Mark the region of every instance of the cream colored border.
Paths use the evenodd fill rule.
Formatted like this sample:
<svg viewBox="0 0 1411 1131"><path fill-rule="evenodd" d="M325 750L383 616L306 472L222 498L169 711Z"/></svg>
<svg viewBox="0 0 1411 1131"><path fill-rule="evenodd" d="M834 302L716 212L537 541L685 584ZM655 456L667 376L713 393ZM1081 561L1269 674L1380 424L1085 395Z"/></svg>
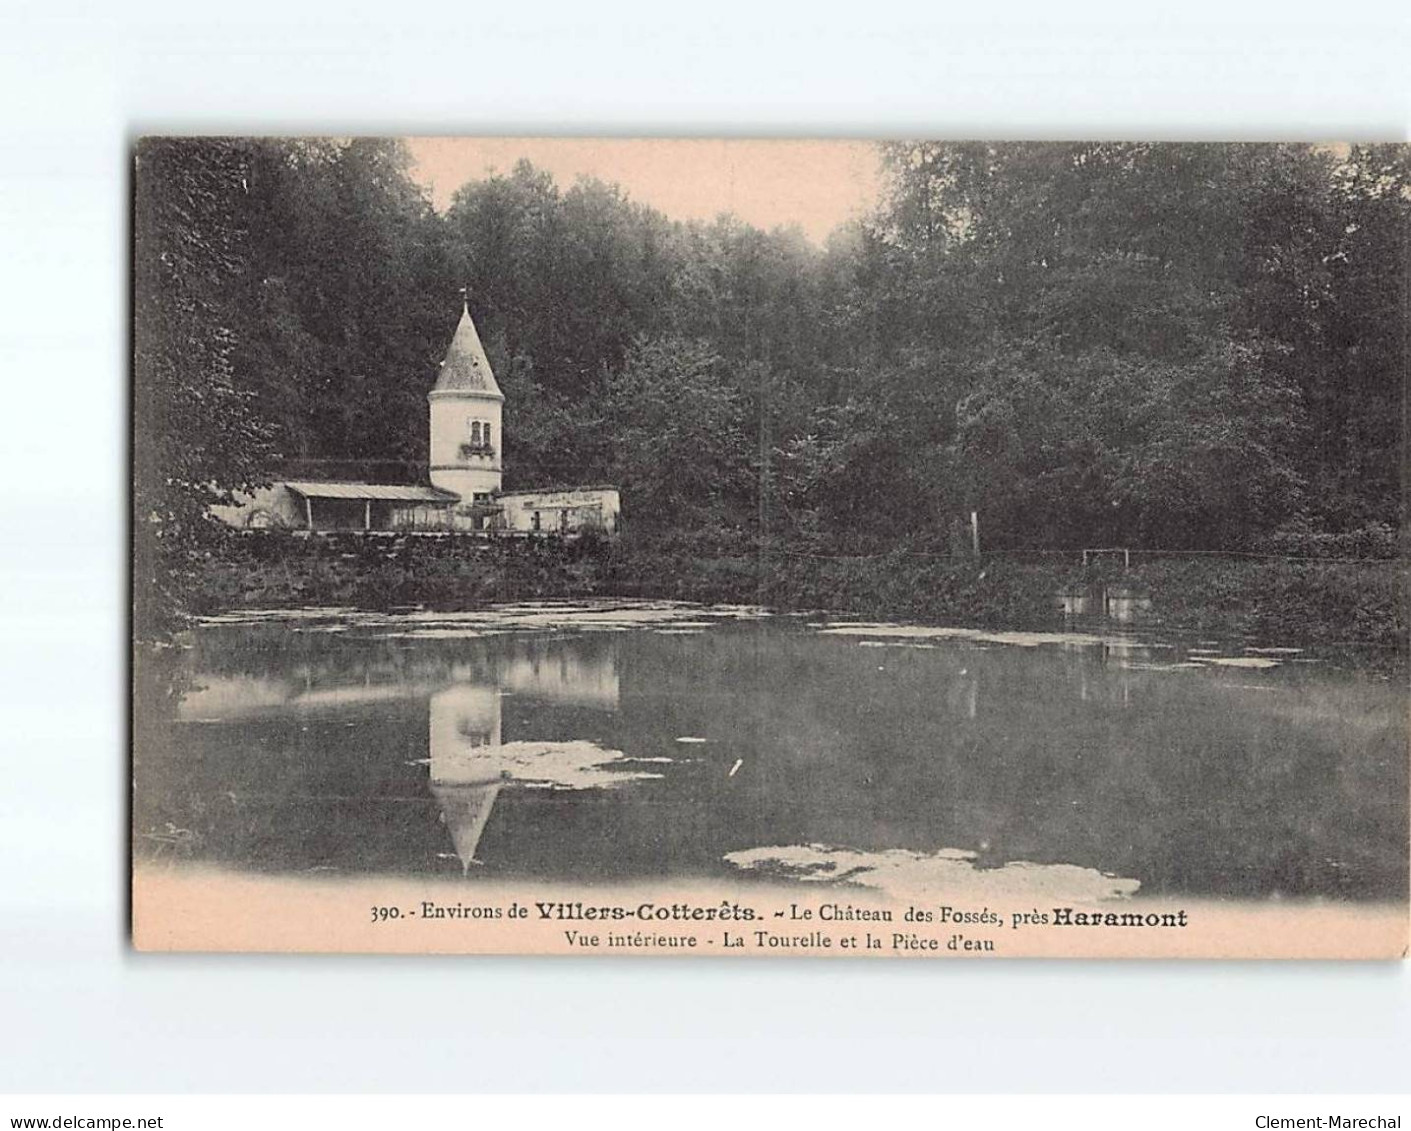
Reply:
<svg viewBox="0 0 1411 1131"><path fill-rule="evenodd" d="M1014 957L1376 959L1406 958L1411 931L1407 907L1387 904L1123 900L1072 906L1074 912L1154 915L1174 919L1183 913L1187 926L1013 926L1013 916L1054 911L1054 907L994 905L967 899L952 906L968 913L996 912L1000 923L936 922L945 899L939 892L887 898L844 887L737 885L639 885L585 888L550 882L515 885L395 880L314 880L253 877L203 869L138 866L133 879L133 942L142 951L298 952L643 956L999 958ZM621 907L627 918L615 922L541 917L537 904L579 903L587 907ZM500 918L423 918L417 913L425 900L442 907L500 908ZM608 935L694 937L695 947L609 946ZM822 919L827 904L892 914L892 921ZM756 911L757 921L704 919L723 907ZM772 936L810 939L806 945L760 945L754 933L762 929ZM373 922L374 907L397 908L401 918ZM932 912L932 922L907 921L908 908ZM678 904L701 919L666 918ZM574 943L567 932L600 939L595 947ZM922 946L895 945L894 933L922 940ZM876 949L864 945L869 933L882 944ZM508 913L515 904L528 914L518 918ZM644 903L652 906L645 919L636 913ZM965 940L994 947L965 949ZM744 945L725 946L726 935Z"/></svg>

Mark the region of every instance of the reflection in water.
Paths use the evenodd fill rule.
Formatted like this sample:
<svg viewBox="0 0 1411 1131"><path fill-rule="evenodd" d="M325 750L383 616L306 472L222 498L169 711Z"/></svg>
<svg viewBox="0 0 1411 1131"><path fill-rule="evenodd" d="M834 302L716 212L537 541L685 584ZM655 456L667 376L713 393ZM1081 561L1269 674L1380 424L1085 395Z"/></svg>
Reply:
<svg viewBox="0 0 1411 1131"><path fill-rule="evenodd" d="M612 710L618 706L619 687L613 652L582 656L561 648L554 654L509 655L496 669L497 684L458 683L432 693L428 701L428 735L430 786L464 869L477 862L476 851L499 792L506 783L561 789L583 789L612 786L659 775L610 767L626 756L585 741L503 743L502 688L541 702Z"/></svg>
<svg viewBox="0 0 1411 1131"><path fill-rule="evenodd" d="M430 789L440 805L442 821L448 829L463 871L467 872L471 864L478 864L476 853L480 840L502 786L500 782L475 784L438 782L433 779Z"/></svg>
<svg viewBox="0 0 1411 1131"><path fill-rule="evenodd" d="M178 706L177 719L191 723L232 723L291 714L302 717L344 712L400 701L427 704L427 757L406 760L409 764L428 767L429 789L464 871L481 862L475 855L500 793L506 785L561 789L593 789L662 776L630 765L627 755L583 740L503 742L503 696L513 695L531 703L588 707L609 712L618 706L619 683L614 650L571 649L530 641L504 646L488 665L421 662L400 669L395 679L366 666L357 680L328 683L328 674L311 665L297 667L281 679L243 674L203 675ZM171 843L173 835L161 832L148 838L154 845ZM387 632L385 636L403 638L402 632Z"/></svg>
<svg viewBox="0 0 1411 1131"><path fill-rule="evenodd" d="M474 855L500 788L506 784L563 790L605 788L663 776L631 766L634 761L669 762L668 758L630 759L624 754L584 740L502 742L502 694L496 687L460 683L433 693L429 700L429 762L431 792L441 804L443 822L448 826L464 869L477 862ZM566 665L555 667L561 678L569 670L586 676L583 688L555 680L525 679L526 666L517 664L507 668L520 689L532 688L536 696L548 702L593 703L598 706L616 706L616 677L606 665Z"/></svg>
<svg viewBox="0 0 1411 1131"><path fill-rule="evenodd" d="M456 858L470 876L595 880L742 876L742 860L773 873L805 851L855 856L853 882L884 884L895 878L988 886L1046 877L1094 883L1093 897L1127 894L1139 882L1141 896L1321 896L1368 899L1406 894L1407 730L1397 682L1326 656L1201 645L1202 650L1121 635L1009 633L799 620L667 606L628 608L532 607L467 614L421 614L411 625L440 629L460 621L475 634L412 639L396 616L347 613L223 621L197 631L182 658L183 697L163 716L164 686L138 693L134 826L139 851L263 872L430 873Z"/></svg>
<svg viewBox="0 0 1411 1131"><path fill-rule="evenodd" d="M480 757L486 750L500 748L502 724L499 692L495 687L461 684L440 690L429 698L429 718L430 788L440 807L442 820L449 831L464 871L474 862L476 851L502 785L499 768Z"/></svg>
<svg viewBox="0 0 1411 1131"><path fill-rule="evenodd" d="M579 655L565 648L552 657L530 656L515 656L503 665L497 673L497 685L517 694L529 695L551 703L587 706L608 710L616 709L619 702L619 676L610 654L594 656Z"/></svg>

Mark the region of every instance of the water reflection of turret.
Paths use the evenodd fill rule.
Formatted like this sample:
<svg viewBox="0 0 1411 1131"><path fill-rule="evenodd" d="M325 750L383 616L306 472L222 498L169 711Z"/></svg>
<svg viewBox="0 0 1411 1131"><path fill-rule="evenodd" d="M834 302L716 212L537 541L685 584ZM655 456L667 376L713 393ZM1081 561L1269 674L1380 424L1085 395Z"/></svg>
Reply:
<svg viewBox="0 0 1411 1131"><path fill-rule="evenodd" d="M502 745L501 701L497 687L459 683L434 693L429 700L429 732L430 790L441 808L441 818L448 830L464 871L477 862L475 854L503 782L503 769L496 753Z"/></svg>
<svg viewBox="0 0 1411 1131"><path fill-rule="evenodd" d="M499 794L518 764L503 755L502 689L527 698L557 704L615 709L620 699L615 649L607 648L595 654L566 647L562 641L545 648L542 641L525 641L495 667L495 683L459 682L430 694L428 705L428 729L430 786L464 871L477 861L476 852Z"/></svg>

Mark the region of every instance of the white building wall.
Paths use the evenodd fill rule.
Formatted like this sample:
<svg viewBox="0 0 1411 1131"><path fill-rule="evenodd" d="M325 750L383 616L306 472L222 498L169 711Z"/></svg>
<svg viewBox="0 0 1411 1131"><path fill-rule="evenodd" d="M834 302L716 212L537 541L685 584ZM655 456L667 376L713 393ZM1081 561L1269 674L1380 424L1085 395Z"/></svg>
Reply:
<svg viewBox="0 0 1411 1131"><path fill-rule="evenodd" d="M468 504L476 493L487 494L498 492L502 482L502 396L461 391L433 391L430 395L430 423L429 444L430 482L436 487L456 493ZM471 451L476 435L475 424L479 424L482 438L487 428L490 436L488 451Z"/></svg>
<svg viewBox="0 0 1411 1131"><path fill-rule="evenodd" d="M304 529L308 523L302 501L281 482L249 493L237 493L235 505L212 507L210 513L221 522L236 528L273 528Z"/></svg>
<svg viewBox="0 0 1411 1131"><path fill-rule="evenodd" d="M617 488L576 488L552 491L533 491L502 493L497 499L503 508L503 529L518 532L571 533L597 528L610 533L617 529L620 513L620 498Z"/></svg>

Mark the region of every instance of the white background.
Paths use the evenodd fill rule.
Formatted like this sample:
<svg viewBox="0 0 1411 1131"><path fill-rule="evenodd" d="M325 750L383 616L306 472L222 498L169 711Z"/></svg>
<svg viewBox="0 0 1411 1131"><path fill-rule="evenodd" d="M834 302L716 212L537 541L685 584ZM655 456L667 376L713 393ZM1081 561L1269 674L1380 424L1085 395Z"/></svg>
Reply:
<svg viewBox="0 0 1411 1131"><path fill-rule="evenodd" d="M0 3L0 823L0 1091L544 1090L1406 1090L1411 1062L1411 978L1406 965L701 962L136 956L126 948L124 919L127 146L138 132L593 133L1401 140L1411 119L1411 52L1404 3L1192 3L866 4L664 3L223 3Z"/></svg>

